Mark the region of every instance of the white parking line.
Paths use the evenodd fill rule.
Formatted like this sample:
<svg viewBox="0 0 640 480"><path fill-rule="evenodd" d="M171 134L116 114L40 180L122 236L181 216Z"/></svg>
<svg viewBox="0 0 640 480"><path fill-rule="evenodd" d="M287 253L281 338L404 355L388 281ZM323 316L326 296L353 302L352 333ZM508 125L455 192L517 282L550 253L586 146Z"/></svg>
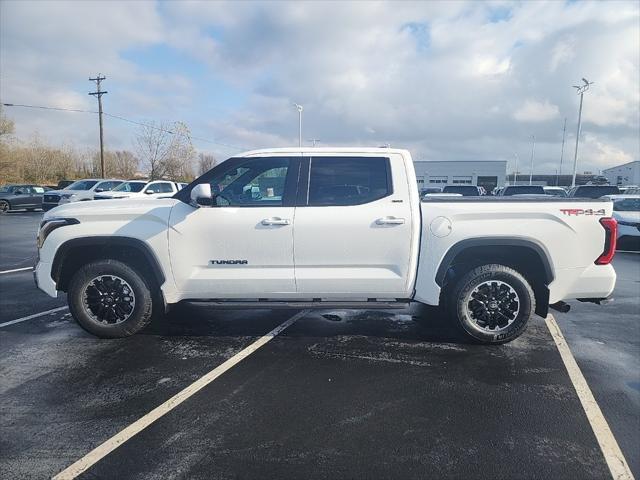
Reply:
<svg viewBox="0 0 640 480"><path fill-rule="evenodd" d="M64 310L68 309L68 306L60 307L31 315L13 320L0 324L0 328L19 323L35 318L49 314L55 313Z"/></svg>
<svg viewBox="0 0 640 480"><path fill-rule="evenodd" d="M127 427L90 452L85 456L55 476L52 480L74 479L114 450L144 429L176 407L244 359L259 349L309 312L303 311L293 316L211 371Z"/></svg>
<svg viewBox="0 0 640 480"><path fill-rule="evenodd" d="M604 456L612 476L616 480L633 480L634 476L630 470L625 458L618 445L616 440L593 395L558 325L553 316L549 315L545 320L548 328L554 340L566 368Z"/></svg>
<svg viewBox="0 0 640 480"><path fill-rule="evenodd" d="M0 274L5 274L23 271L32 270L33 270L33 267L27 267L23 268L13 269L10 270L0 271Z"/></svg>

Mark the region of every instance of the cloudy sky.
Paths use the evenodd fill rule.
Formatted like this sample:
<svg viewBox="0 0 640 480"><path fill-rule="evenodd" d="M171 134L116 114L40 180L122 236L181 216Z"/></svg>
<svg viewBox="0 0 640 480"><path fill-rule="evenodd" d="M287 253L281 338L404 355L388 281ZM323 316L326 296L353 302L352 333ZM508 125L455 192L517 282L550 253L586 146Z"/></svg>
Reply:
<svg viewBox="0 0 640 480"><path fill-rule="evenodd" d="M585 97L579 171L593 171L640 158L640 10L638 1L422 2L257 2L37 2L2 0L0 4L0 97L3 102L96 110L96 100L86 94L93 88L87 77L106 74L104 108L109 113L140 122L186 122L196 138L195 147L223 159L244 149L297 145L297 113L292 102L304 105L304 140L319 139L321 145L382 145L409 148L418 160L505 159L512 165L515 154L527 166L531 155L531 135L536 137L536 172L555 173L560 159L563 122L568 121L563 171L569 172L573 154L579 99L572 88L583 76L596 83ZM4 112L15 120L17 137L25 139L37 133L52 143L97 147L97 119L91 114L8 108ZM106 148L132 149L136 125L107 116L105 126Z"/></svg>

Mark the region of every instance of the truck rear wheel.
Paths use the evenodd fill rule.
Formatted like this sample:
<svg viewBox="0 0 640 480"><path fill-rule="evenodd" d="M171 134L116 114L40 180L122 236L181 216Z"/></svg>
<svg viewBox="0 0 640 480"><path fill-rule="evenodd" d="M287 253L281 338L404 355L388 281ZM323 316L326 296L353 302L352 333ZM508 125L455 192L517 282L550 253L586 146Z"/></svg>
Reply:
<svg viewBox="0 0 640 480"><path fill-rule="evenodd" d="M154 301L149 286L142 275L127 265L117 260L106 259L87 264L80 268L71 279L68 291L68 301L71 314L85 330L101 338L118 338L132 335L141 330L151 321Z"/></svg>
<svg viewBox="0 0 640 480"><path fill-rule="evenodd" d="M487 344L501 344L515 339L523 333L531 315L535 310L535 297L531 286L519 272L507 266L496 264L487 264L475 268L465 274L454 286L448 299L449 312L466 334L477 341Z"/></svg>

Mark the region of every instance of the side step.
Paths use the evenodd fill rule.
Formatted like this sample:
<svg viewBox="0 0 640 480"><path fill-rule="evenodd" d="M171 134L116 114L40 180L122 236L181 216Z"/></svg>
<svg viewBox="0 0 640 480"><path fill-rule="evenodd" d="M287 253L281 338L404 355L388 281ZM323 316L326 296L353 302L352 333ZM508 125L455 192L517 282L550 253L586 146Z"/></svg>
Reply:
<svg viewBox="0 0 640 480"><path fill-rule="evenodd" d="M184 300L184 302L197 306L204 306L213 308L236 309L352 309L356 310L365 309L400 309L407 308L410 304L409 300L401 299L394 301L379 301L375 300L361 301L324 301L319 299L315 299L311 301L298 301L258 300L244 301L211 299L212 300Z"/></svg>

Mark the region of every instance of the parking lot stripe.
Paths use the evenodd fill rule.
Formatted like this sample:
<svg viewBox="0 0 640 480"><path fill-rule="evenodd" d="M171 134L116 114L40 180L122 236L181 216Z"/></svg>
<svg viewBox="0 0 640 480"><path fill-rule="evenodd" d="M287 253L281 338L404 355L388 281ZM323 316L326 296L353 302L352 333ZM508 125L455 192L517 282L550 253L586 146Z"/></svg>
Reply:
<svg viewBox="0 0 640 480"><path fill-rule="evenodd" d="M296 314L208 373L121 431L97 447L82 458L53 477L53 480L66 480L75 478L121 445L209 384L224 373L256 351L309 312L305 310Z"/></svg>
<svg viewBox="0 0 640 480"><path fill-rule="evenodd" d="M32 270L33 270L33 267L27 267L23 268L13 269L10 270L0 271L0 274L5 274L23 271Z"/></svg>
<svg viewBox="0 0 640 480"><path fill-rule="evenodd" d="M0 328L19 323L35 318L49 314L55 313L64 310L68 309L68 306L63 306L46 311L34 314L24 317L13 320L0 324Z"/></svg>
<svg viewBox="0 0 640 480"><path fill-rule="evenodd" d="M619 446L590 389L558 325L553 316L549 315L545 321L557 347L585 412L601 449L613 478L617 480L633 480L634 477Z"/></svg>

